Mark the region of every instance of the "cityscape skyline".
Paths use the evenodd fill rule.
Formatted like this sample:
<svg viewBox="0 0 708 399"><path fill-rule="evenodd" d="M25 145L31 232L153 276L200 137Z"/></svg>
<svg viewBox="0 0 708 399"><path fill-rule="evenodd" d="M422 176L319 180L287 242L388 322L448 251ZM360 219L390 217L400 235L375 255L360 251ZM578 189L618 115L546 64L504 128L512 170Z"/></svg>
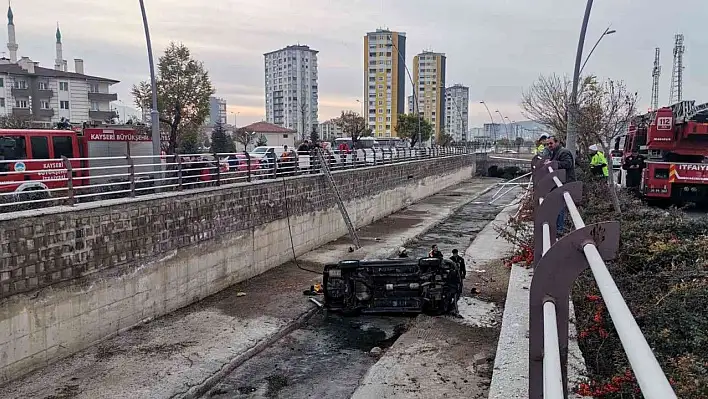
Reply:
<svg viewBox="0 0 708 399"><path fill-rule="evenodd" d="M359 110L361 94L361 35L379 25L407 32L410 50L405 63L412 67L412 55L420 49L431 48L444 52L456 62L449 67L448 81L462 83L470 87L470 126L479 126L490 121L479 101L483 100L513 120L523 120L519 107L519 94L541 74L572 72L574 49L584 5L548 0L540 0L532 5L481 4L471 5L452 3L435 9L425 8L421 0L413 0L404 7L401 1L356 0L347 4L317 3L306 0L295 5L265 0L257 4L234 0L213 4L197 5L184 1L150 0L146 4L157 59L170 40L185 43L210 72L219 96L227 100L229 119L238 111L240 124L264 119L262 52L294 42L306 43L321 51L319 120L327 120L345 109ZM58 20L62 26L65 54L82 54L90 67L86 73L122 80L114 89L126 104L131 104L130 86L148 77L143 33L138 5L71 0L47 3L29 0L13 3L20 55L28 56L50 69L54 63L54 45L48 40L54 33L53 23ZM596 4L588 33L588 42L593 42L611 22L619 33L603 41L585 70L602 76L625 80L628 86L640 93L640 109L646 108L650 102L652 57L656 46L663 48L662 66L669 68L673 34L680 28L686 37L685 97L701 100L700 93L708 91L708 70L700 66L707 43L693 22L698 17L682 11L683 24L666 23L655 10L662 4L655 0L640 4ZM660 91L667 94L670 76L663 74ZM701 6L698 1L688 0L683 10ZM648 23L656 28L647 33L644 28ZM406 91L413 89L406 82Z"/></svg>

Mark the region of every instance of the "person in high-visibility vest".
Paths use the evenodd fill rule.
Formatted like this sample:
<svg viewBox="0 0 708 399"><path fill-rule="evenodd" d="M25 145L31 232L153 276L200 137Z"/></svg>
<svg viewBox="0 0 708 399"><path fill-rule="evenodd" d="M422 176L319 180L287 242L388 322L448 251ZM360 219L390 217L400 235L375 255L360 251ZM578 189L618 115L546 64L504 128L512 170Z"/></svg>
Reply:
<svg viewBox="0 0 708 399"><path fill-rule="evenodd" d="M593 175L604 177L609 177L608 163L606 158L602 151L599 151L598 145L592 145L589 147L591 158L590 164Z"/></svg>
<svg viewBox="0 0 708 399"><path fill-rule="evenodd" d="M546 142L549 136L548 135L544 133L539 138L536 142L536 146L532 151L533 155L536 155L540 157L547 157L549 154L547 150L546 149Z"/></svg>

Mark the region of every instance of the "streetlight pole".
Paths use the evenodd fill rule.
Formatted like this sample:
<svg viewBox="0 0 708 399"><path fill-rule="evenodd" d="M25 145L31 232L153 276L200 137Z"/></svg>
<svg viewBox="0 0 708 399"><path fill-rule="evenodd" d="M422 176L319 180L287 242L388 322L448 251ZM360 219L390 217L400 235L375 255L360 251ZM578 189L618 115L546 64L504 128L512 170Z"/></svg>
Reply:
<svg viewBox="0 0 708 399"><path fill-rule="evenodd" d="M499 114L501 118L501 121L505 128L505 132L507 140L508 142L509 138L509 135L508 124L504 122L505 117L503 115L499 110L495 110L495 112Z"/></svg>
<svg viewBox="0 0 708 399"><path fill-rule="evenodd" d="M601 41L605 36L610 35L616 33L616 30L611 30L609 26L602 34L598 39L597 41L585 59L580 70L581 75L583 71L592 54L598 46Z"/></svg>
<svg viewBox="0 0 708 399"><path fill-rule="evenodd" d="M417 134L418 137L417 140L419 148L422 148L421 131L421 118L419 108L419 102L417 86L415 84L409 69L403 56L400 52L398 48L393 42L393 38L391 38L391 45L396 51L404 67L410 82L411 82L412 86L415 105L415 113L416 113L418 129ZM397 123L397 120L392 122Z"/></svg>
<svg viewBox="0 0 708 399"><path fill-rule="evenodd" d="M159 127L159 116L157 96L157 89L154 62L150 34L145 7L143 0L139 0L145 33L151 79L151 91L152 97L151 124L153 151L153 156L159 156L161 152L160 134ZM155 172L160 171L160 162L155 162Z"/></svg>
<svg viewBox="0 0 708 399"><path fill-rule="evenodd" d="M588 0L586 6L583 22L581 28L576 54L576 58L574 70L573 83L570 101L568 108L568 118L566 140L566 146L573 156L575 157L576 142L577 136L577 122L576 120L578 111L577 96L582 57L586 33L593 2L593 0Z"/></svg>
<svg viewBox="0 0 708 399"><path fill-rule="evenodd" d="M485 101L480 101L480 103L484 105L484 106L487 111L491 121L491 124L490 129L492 130L493 136L493 145L495 148L495 152L496 150L496 142L497 138L496 133L496 127L491 113Z"/></svg>

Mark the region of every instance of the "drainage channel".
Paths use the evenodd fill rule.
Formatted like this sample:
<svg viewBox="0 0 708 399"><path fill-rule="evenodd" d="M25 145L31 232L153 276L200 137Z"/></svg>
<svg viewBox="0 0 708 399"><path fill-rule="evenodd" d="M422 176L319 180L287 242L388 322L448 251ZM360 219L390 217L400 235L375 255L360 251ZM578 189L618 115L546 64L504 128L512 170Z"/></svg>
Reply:
<svg viewBox="0 0 708 399"><path fill-rule="evenodd" d="M202 397L204 398L295 399L329 398L334 399L349 398L357 388L361 379L376 362L378 348L385 352L411 325L413 317L399 316L364 316L348 317L320 312L302 326L238 367ZM432 244L437 244L446 257L450 257L452 249L457 248L462 254L477 235L499 212L499 207L487 205L493 195L489 193L463 207L450 217L406 246L411 257L425 257ZM511 193L505 200L511 199Z"/></svg>

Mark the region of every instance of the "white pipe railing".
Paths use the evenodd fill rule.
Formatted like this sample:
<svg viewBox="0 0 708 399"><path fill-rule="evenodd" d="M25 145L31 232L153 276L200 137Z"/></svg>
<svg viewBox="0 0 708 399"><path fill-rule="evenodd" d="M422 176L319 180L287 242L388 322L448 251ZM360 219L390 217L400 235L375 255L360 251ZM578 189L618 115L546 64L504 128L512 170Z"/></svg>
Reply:
<svg viewBox="0 0 708 399"><path fill-rule="evenodd" d="M648 399L672 399L677 397L632 314L611 275L595 244L586 242L582 248L611 318L633 370L643 395ZM543 304L544 322L544 354L543 361L544 383L544 398L563 398L562 382L559 395L559 382L562 377L559 350L559 342L556 319L556 307L552 301L547 301ZM570 193L566 191L563 195L568 212L576 229L584 228L585 224ZM542 227L543 243L543 256L551 248L550 228L546 222ZM559 189L563 184L555 175L553 179ZM549 174L555 171L548 167ZM543 198L539 198L539 203L543 203Z"/></svg>

